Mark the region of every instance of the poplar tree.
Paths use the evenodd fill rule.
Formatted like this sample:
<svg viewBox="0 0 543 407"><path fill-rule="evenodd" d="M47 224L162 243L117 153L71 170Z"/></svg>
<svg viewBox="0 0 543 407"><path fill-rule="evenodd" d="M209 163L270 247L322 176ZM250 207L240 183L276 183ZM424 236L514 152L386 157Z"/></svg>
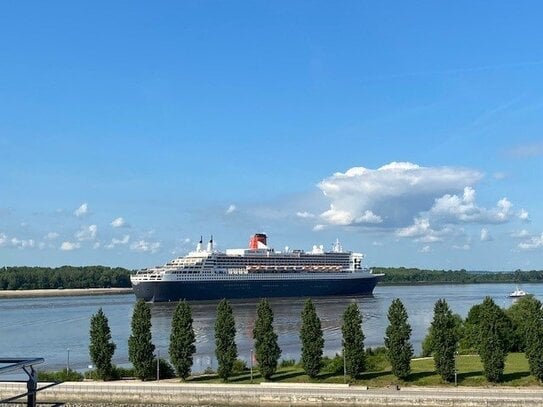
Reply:
<svg viewBox="0 0 543 407"><path fill-rule="evenodd" d="M193 320L190 306L185 300L178 303L173 314L169 350L170 359L179 377L184 380L189 376L193 362L193 355L196 351L195 344L195 336L193 328Z"/></svg>
<svg viewBox="0 0 543 407"><path fill-rule="evenodd" d="M218 364L218 375L225 381L231 376L237 355L237 347L235 341L236 330L235 325L235 321L230 303L225 298L219 302L217 309L217 313L215 325L215 342L216 348L215 352Z"/></svg>
<svg viewBox="0 0 543 407"><path fill-rule="evenodd" d="M358 377L365 369L365 358L364 341L365 337L362 330L362 318L357 304L353 303L348 306L343 314L342 335L343 350L344 354L346 372L353 378Z"/></svg>
<svg viewBox="0 0 543 407"><path fill-rule="evenodd" d="M506 314L490 297L486 297L480 307L479 340L478 350L484 369L484 374L488 381L493 382L497 382L501 381L505 364L505 360L507 355L509 330L511 329L511 325Z"/></svg>
<svg viewBox="0 0 543 407"><path fill-rule="evenodd" d="M391 304L388 311L388 315L389 325L386 330L386 335L384 339L388 358L391 364L393 374L400 379L404 379L408 377L410 373L410 365L413 354L413 348L410 342L411 331L411 327L408 322L408 316L405 308L400 299L395 299Z"/></svg>
<svg viewBox="0 0 543 407"><path fill-rule="evenodd" d="M151 324L151 313L149 305L143 300L138 300L134 308L131 324L132 332L128 340L129 358L134 367L136 377L142 379L152 377L154 372L153 367L155 345L152 343Z"/></svg>
<svg viewBox="0 0 543 407"><path fill-rule="evenodd" d="M267 300L263 298L258 305L257 310L257 316L253 332L253 336L255 343L255 354L259 369L262 375L265 379L269 379L276 372L281 351L278 344L278 337L273 328L273 312Z"/></svg>
<svg viewBox="0 0 543 407"><path fill-rule="evenodd" d="M430 327L432 338L432 348L435 366L437 373L446 381L453 381L455 372L455 356L459 339L454 316L451 311L447 303L443 298L436 302L434 309L434 316Z"/></svg>
<svg viewBox="0 0 543 407"><path fill-rule="evenodd" d="M541 302L532 298L530 309L525 322L526 328L526 356L529 362L530 370L531 374L537 378L540 382L543 381L543 314Z"/></svg>
<svg viewBox="0 0 543 407"><path fill-rule="evenodd" d="M96 314L92 315L90 321L90 340L89 351L91 360L96 368L96 371L98 378L104 380L112 377L113 371L112 359L116 346L112 341L111 337L111 333L107 318L100 307Z"/></svg>
<svg viewBox="0 0 543 407"><path fill-rule="evenodd" d="M311 378L315 378L318 374L320 370L323 351L324 341L320 320L317 315L315 307L312 301L309 298L304 305L301 316L301 323L300 338L302 346L302 364L305 371Z"/></svg>

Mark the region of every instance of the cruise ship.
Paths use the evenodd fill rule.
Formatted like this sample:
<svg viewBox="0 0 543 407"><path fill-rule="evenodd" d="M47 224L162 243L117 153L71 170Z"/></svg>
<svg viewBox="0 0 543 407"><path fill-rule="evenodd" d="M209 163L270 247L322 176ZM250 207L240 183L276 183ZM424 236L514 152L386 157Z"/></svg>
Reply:
<svg viewBox="0 0 543 407"><path fill-rule="evenodd" d="M150 302L161 302L185 300L203 300L284 297L351 296L372 294L374 287L384 274L374 274L362 266L363 254L344 250L337 239L330 251L325 251L323 246L313 246L312 251L294 250L275 251L267 245L267 236L261 232L251 236L248 249L229 249L224 252L215 250L212 237L204 250L201 238L195 250L183 257L179 257L161 266L144 269L131 276L133 290L137 298Z"/></svg>

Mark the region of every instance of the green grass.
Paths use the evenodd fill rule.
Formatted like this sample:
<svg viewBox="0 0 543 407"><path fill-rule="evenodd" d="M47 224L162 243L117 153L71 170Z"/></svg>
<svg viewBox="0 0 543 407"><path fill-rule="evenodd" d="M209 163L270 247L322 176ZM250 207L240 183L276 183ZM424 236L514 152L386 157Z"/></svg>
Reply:
<svg viewBox="0 0 543 407"><path fill-rule="evenodd" d="M398 384L402 386L454 386L454 384L446 383L435 373L433 359L429 358L412 360L412 373L406 381L399 380L391 374L390 367L384 358L380 357L376 360L370 360L369 366L379 366L379 370L363 373L359 379L351 381L347 377L349 383L374 387L383 387L393 384ZM503 380L500 384L507 386L538 386L538 381L530 375L528 363L523 353L514 353L509 355L506 361ZM458 374L458 386L486 386L493 385L485 380L483 373L482 365L478 356L462 355L457 358ZM309 378L298 365L280 368L270 381L276 382L299 383L343 383L344 379L342 374L322 372L316 379ZM193 382L219 383L223 381L215 375L205 375L207 376L192 377L188 381ZM229 383L250 383L250 372L243 372L230 378ZM259 383L264 381L255 369L253 376L253 383Z"/></svg>

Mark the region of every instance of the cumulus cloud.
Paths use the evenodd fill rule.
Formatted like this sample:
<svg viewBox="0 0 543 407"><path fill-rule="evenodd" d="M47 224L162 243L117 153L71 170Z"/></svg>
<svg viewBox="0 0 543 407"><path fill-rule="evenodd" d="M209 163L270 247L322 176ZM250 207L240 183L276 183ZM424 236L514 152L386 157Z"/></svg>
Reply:
<svg viewBox="0 0 543 407"><path fill-rule="evenodd" d="M315 225L312 229L314 231L320 231L325 229L325 225L321 224L319 224Z"/></svg>
<svg viewBox="0 0 543 407"><path fill-rule="evenodd" d="M82 217L88 214L89 211L87 203L83 203L74 211L74 215L77 217Z"/></svg>
<svg viewBox="0 0 543 407"><path fill-rule="evenodd" d="M521 209L517 215L520 220L524 222L530 222L530 219L529 214L525 209Z"/></svg>
<svg viewBox="0 0 543 407"><path fill-rule="evenodd" d="M48 232L44 237L44 239L49 240L54 240L58 238L59 237L59 233L55 232Z"/></svg>
<svg viewBox="0 0 543 407"><path fill-rule="evenodd" d="M60 250L65 251L71 251L77 249L79 249L81 246L79 242L73 242L65 241L61 243Z"/></svg>
<svg viewBox="0 0 543 407"><path fill-rule="evenodd" d="M110 225L115 228L121 228L125 227L126 228L130 227L130 226L125 220L123 217L119 217L111 221Z"/></svg>
<svg viewBox="0 0 543 407"><path fill-rule="evenodd" d="M112 249L116 247L117 246L121 246L126 245L129 243L130 239L130 235L129 234L125 234L121 239L113 238L112 239L110 243L105 247L108 249Z"/></svg>
<svg viewBox="0 0 543 407"><path fill-rule="evenodd" d="M492 241L493 239L493 238L487 228L482 228L480 232L480 240L483 241Z"/></svg>
<svg viewBox="0 0 543 407"><path fill-rule="evenodd" d="M296 211L296 216L303 219L310 219L315 218L316 215L312 213L305 211L297 212Z"/></svg>
<svg viewBox="0 0 543 407"><path fill-rule="evenodd" d="M445 236L452 234L452 230L449 226L438 230L431 228L430 221L428 218L419 217L414 219L414 223L412 225L402 228L396 230L396 236L404 238L415 238L415 240L425 243L430 243L443 241Z"/></svg>
<svg viewBox="0 0 543 407"><path fill-rule="evenodd" d="M540 248L543 248L543 232L540 236L536 236L524 242L522 242L518 244L518 248L522 250L532 250Z"/></svg>
<svg viewBox="0 0 543 407"><path fill-rule="evenodd" d="M7 237L4 233L0 233L0 247L5 246L7 243Z"/></svg>
<svg viewBox="0 0 543 407"><path fill-rule="evenodd" d="M75 233L75 238L79 241L83 241L94 240L96 239L97 231L98 230L97 225L92 224L94 225L87 226L83 226L79 231Z"/></svg>
<svg viewBox="0 0 543 407"><path fill-rule="evenodd" d="M10 241L10 242L12 246L20 249L31 248L35 247L35 241L32 239L19 239L15 237L13 237Z"/></svg>
<svg viewBox="0 0 543 407"><path fill-rule="evenodd" d="M134 251L141 252L148 252L155 253L159 250L161 246L161 242L151 242L143 240L139 240L131 244L130 249Z"/></svg>
<svg viewBox="0 0 543 407"><path fill-rule="evenodd" d="M227 215L231 214L236 211L237 208L236 207L234 204L230 204L232 205L229 205L227 209L225 210L225 214Z"/></svg>
<svg viewBox="0 0 543 407"><path fill-rule="evenodd" d="M330 201L328 209L319 216L328 223L335 225L359 225L404 226L410 223L420 213L429 210L436 199L445 195L462 191L466 185L471 186L480 180L483 175L477 171L469 169L448 167L424 167L408 162L393 162L376 169L369 169L362 167L355 167L348 170L344 173L338 172L320 182L318 186L326 198Z"/></svg>
<svg viewBox="0 0 543 407"><path fill-rule="evenodd" d="M498 201L495 208L488 209L477 206L476 202L476 191L471 187L464 187L463 196L447 194L437 199L429 212L431 217L442 222L451 223L503 223L509 221L512 215L512 204L506 197Z"/></svg>

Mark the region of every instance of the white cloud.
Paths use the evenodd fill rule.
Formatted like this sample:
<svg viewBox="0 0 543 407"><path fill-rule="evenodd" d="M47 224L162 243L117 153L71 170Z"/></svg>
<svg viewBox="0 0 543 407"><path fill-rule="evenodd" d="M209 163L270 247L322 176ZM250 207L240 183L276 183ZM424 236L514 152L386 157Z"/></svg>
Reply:
<svg viewBox="0 0 543 407"><path fill-rule="evenodd" d="M49 240L54 240L58 238L59 237L59 233L55 232L48 232L44 237L44 239Z"/></svg>
<svg viewBox="0 0 543 407"><path fill-rule="evenodd" d="M89 211L87 203L83 203L74 211L74 215L77 217L81 217L87 215Z"/></svg>
<svg viewBox="0 0 543 407"><path fill-rule="evenodd" d="M432 229L429 218L414 218L414 222L412 225L396 230L396 234L398 237L409 238L415 238L416 241L427 243L439 242L444 240L444 236L452 234L453 230L449 227L445 227L439 230Z"/></svg>
<svg viewBox="0 0 543 407"><path fill-rule="evenodd" d="M498 201L495 208L489 209L478 207L476 203L476 191L471 187L464 187L463 196L447 194L437 199L428 214L434 219L447 223L503 223L509 221L512 215L512 204L506 197Z"/></svg>
<svg viewBox="0 0 543 407"><path fill-rule="evenodd" d="M471 249L471 248L470 244L466 244L468 243L461 245L453 245L452 248L456 250L462 250L467 251Z"/></svg>
<svg viewBox="0 0 543 407"><path fill-rule="evenodd" d="M78 249L81 247L80 243L76 242L63 241L60 247L60 250L65 251L71 251L77 249Z"/></svg>
<svg viewBox="0 0 543 407"><path fill-rule="evenodd" d="M418 251L421 253L427 253L431 252L431 247L427 245L425 246L424 246Z"/></svg>
<svg viewBox="0 0 543 407"><path fill-rule="evenodd" d="M509 150L509 155L515 158L525 158L541 156L543 155L543 141L538 143L528 144L516 146L516 147Z"/></svg>
<svg viewBox="0 0 543 407"><path fill-rule="evenodd" d="M101 243L99 242L95 242L93 245L93 249L97 249L101 247Z"/></svg>
<svg viewBox="0 0 543 407"><path fill-rule="evenodd" d="M225 214L227 215L231 214L236 211L237 208L236 207L234 204L232 204L226 209Z"/></svg>
<svg viewBox="0 0 543 407"><path fill-rule="evenodd" d="M7 243L7 237L4 233L0 233L0 247L5 246Z"/></svg>
<svg viewBox="0 0 543 407"><path fill-rule="evenodd" d="M184 244L189 244L191 241L191 239L189 238L185 238L183 241Z"/></svg>
<svg viewBox="0 0 543 407"><path fill-rule="evenodd" d="M95 240L97 233L97 229L98 231L97 225L94 225L94 224L87 227L84 226L83 225L79 231L75 233L75 238L80 241L82 241Z"/></svg>
<svg viewBox="0 0 543 407"><path fill-rule="evenodd" d="M529 214L525 209L521 209L517 215L520 220L524 222L530 222L530 219Z"/></svg>
<svg viewBox="0 0 543 407"><path fill-rule="evenodd" d="M374 246L383 246L383 242L375 241L373 241L372 244Z"/></svg>
<svg viewBox="0 0 543 407"><path fill-rule="evenodd" d="M125 235L121 238L123 239L112 238L111 243L110 243L105 247L108 249L112 249L117 246L127 245L128 244L130 239L130 235L128 234Z"/></svg>
<svg viewBox="0 0 543 407"><path fill-rule="evenodd" d="M148 252L155 253L159 250L161 246L161 242L151 242L143 240L139 240L131 244L130 249L135 251L142 252Z"/></svg>
<svg viewBox="0 0 543 407"><path fill-rule="evenodd" d="M110 225L115 228L121 228L125 227L126 228L130 227L130 226L125 220L123 217L119 217L111 221Z"/></svg>
<svg viewBox="0 0 543 407"><path fill-rule="evenodd" d="M19 239L15 237L13 237L10 241L11 245L14 247L21 249L29 248L33 248L35 245L35 241L32 239Z"/></svg>
<svg viewBox="0 0 543 407"><path fill-rule="evenodd" d="M529 237L530 235L529 231L525 229L519 230L521 231L511 233L511 237L521 239Z"/></svg>
<svg viewBox="0 0 543 407"><path fill-rule="evenodd" d="M325 225L322 224L318 224L316 225L311 229L314 231L320 231L324 229L325 229Z"/></svg>
<svg viewBox="0 0 543 407"><path fill-rule="evenodd" d="M482 228L480 232L480 240L483 241L492 241L493 239L493 238L487 228Z"/></svg>
<svg viewBox="0 0 543 407"><path fill-rule="evenodd" d="M469 169L446 167L423 167L407 162L393 162L374 170L361 167L355 167L348 170L344 173L336 173L320 182L318 186L330 203L329 209L321 214L322 219L333 225L363 225L404 226L420 213L430 209L435 199L449 193L462 191L465 186L473 185L482 178L482 174L477 171Z"/></svg>
<svg viewBox="0 0 543 407"><path fill-rule="evenodd" d="M542 232L541 236L537 236L533 237L529 240L518 244L519 249L524 250L531 250L541 248L543 248L543 234Z"/></svg>
<svg viewBox="0 0 543 407"><path fill-rule="evenodd" d="M315 218L316 215L312 213L305 211L301 211L303 212L296 212L296 216L301 218L304 219L310 219Z"/></svg>
<svg viewBox="0 0 543 407"><path fill-rule="evenodd" d="M41 250L45 248L46 244L43 242L39 242L38 244L38 248Z"/></svg>

